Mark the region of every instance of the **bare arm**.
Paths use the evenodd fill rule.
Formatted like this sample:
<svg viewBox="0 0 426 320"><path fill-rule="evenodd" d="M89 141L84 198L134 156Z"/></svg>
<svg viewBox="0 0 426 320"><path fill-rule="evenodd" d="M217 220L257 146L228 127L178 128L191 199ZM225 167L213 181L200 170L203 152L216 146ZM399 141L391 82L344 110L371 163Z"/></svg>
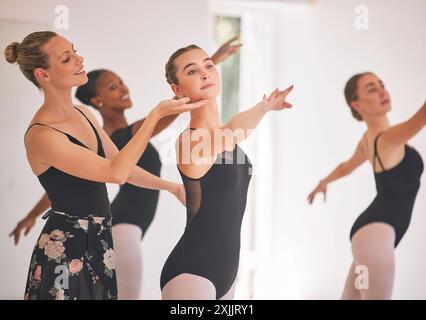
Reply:
<svg viewBox="0 0 426 320"><path fill-rule="evenodd" d="M152 136L153 137L160 133L165 129L176 119L178 115L172 115L163 118L159 120L153 131ZM142 125L146 118L144 118L137 121L132 124L132 136L136 135L135 134L139 129Z"/></svg>
<svg viewBox="0 0 426 320"><path fill-rule="evenodd" d="M176 196L184 205L186 204L185 195L183 185L162 179L158 176L154 175L140 167L135 164L135 165L131 170L126 182L139 187L158 190L165 190L170 192ZM120 152L116 146L108 135L102 128L97 120L91 113L86 114L94 125L98 132L102 141L102 144L104 148L106 157L109 159L114 159Z"/></svg>
<svg viewBox="0 0 426 320"><path fill-rule="evenodd" d="M49 208L51 204L46 192L42 197L28 214L20 221L18 223L14 229L9 235L10 237L13 236L15 245L19 243L20 236L22 231L25 230L24 233L25 237L27 235L35 224L36 218Z"/></svg>
<svg viewBox="0 0 426 320"><path fill-rule="evenodd" d="M356 149L352 157L348 160L338 165L330 174L320 181L316 188L308 195L308 203L312 204L317 193L324 193L324 202L326 199L327 187L329 183L333 182L346 176L350 174L357 168L367 160L366 154L363 145L365 135L358 144Z"/></svg>
<svg viewBox="0 0 426 320"><path fill-rule="evenodd" d="M84 179L101 182L109 182L123 184L129 177L152 135L153 130L159 119L165 116L190 110L206 103L204 102L199 102L191 104L184 104L189 100L184 98L179 100L168 100L160 102L158 106L150 113L138 131L128 144L111 159L106 159L85 148L70 142L66 136L49 128L42 126L34 126L26 135L25 140L27 155L30 161L41 163L47 166L52 166L71 175ZM84 107L80 108L93 120L94 116ZM105 134L101 128L99 131Z"/></svg>
<svg viewBox="0 0 426 320"><path fill-rule="evenodd" d="M230 119L226 125L216 129L206 129L188 130L181 134L178 139L176 145L176 152L178 165L179 169L191 178L196 178L200 177L210 168L215 157L224 151L229 151L234 150L235 146L241 141L245 140L255 128L266 113L273 110L282 110L293 106L285 100L287 95L294 88L291 86L283 91L275 90L267 99L265 95L263 101L257 104L249 110L239 113ZM196 152L199 150L203 152Z"/></svg>
<svg viewBox="0 0 426 320"><path fill-rule="evenodd" d="M48 197L47 193L44 193L42 197L28 214L29 215L36 217L37 217L50 208L51 204L49 197Z"/></svg>
<svg viewBox="0 0 426 320"><path fill-rule="evenodd" d="M239 113L232 117L227 124L217 129L210 130L199 129L192 132L190 142L191 148L200 143L210 146L214 146L212 154L206 155L208 157L214 156L221 153L225 150L233 150L238 143L246 139L257 126L266 113L270 111L277 111L292 107L292 105L285 101L287 96L292 91L293 86L290 87L282 91L276 90L271 93L269 97L264 96L263 100L248 110Z"/></svg>
<svg viewBox="0 0 426 320"><path fill-rule="evenodd" d="M422 130L426 124L426 101L421 108L410 118L406 121L399 124L395 125L390 128L383 134L381 138L383 142L389 146L397 147L404 144Z"/></svg>
<svg viewBox="0 0 426 320"><path fill-rule="evenodd" d="M166 190L170 191L175 187L174 183L164 180L150 173L136 165L137 161L140 159L140 155L136 161L135 165L130 169L128 177L126 181L124 181L134 185L140 187L159 190ZM106 133L100 126L95 117L91 116L94 117L90 119L95 126L98 131L102 141L106 156L109 159L114 159L120 152L109 136Z"/></svg>
<svg viewBox="0 0 426 320"><path fill-rule="evenodd" d="M211 58L214 63L214 64L218 64L226 60L232 55L239 51L240 47L241 48L242 44L231 44L234 42L239 40L239 36L236 36L231 39L222 45L211 57Z"/></svg>

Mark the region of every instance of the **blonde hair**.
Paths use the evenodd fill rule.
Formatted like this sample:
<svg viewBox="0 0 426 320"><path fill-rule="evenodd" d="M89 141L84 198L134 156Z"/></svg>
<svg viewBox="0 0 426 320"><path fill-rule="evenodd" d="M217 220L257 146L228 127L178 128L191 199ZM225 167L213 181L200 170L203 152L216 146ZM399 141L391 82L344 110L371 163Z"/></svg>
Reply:
<svg viewBox="0 0 426 320"><path fill-rule="evenodd" d="M33 71L37 68L48 69L49 67L47 54L41 50L42 46L54 37L58 35L54 32L50 31L41 31L39 32L34 32L26 36L21 43L13 42L7 46L4 52L4 55L7 61L12 64L16 62L19 66L21 71L27 79L31 81L36 87L40 88L40 86L36 79Z"/></svg>

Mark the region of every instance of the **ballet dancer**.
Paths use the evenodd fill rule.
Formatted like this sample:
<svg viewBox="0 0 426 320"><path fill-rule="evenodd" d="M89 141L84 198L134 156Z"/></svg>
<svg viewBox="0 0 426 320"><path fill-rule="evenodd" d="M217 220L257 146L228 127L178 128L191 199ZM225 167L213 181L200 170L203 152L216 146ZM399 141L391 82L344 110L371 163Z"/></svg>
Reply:
<svg viewBox="0 0 426 320"><path fill-rule="evenodd" d="M221 126L216 99L220 92L221 83L218 72L211 58L199 46L191 45L173 52L166 66L166 78L176 96L180 98L189 97L191 101L207 100L208 104L196 110L192 110L189 126L178 138L176 145L178 168L185 186L187 201L187 221L185 231L166 261L161 274L162 299L233 299L235 284L239 263L241 225L246 205L247 192L251 176L251 163L238 144L247 137L268 111L290 108L291 104L285 101L288 93L292 90L292 86L282 91L276 90L253 107L232 117L228 123Z"/></svg>
<svg viewBox="0 0 426 320"><path fill-rule="evenodd" d="M321 180L315 189L308 195L308 201L312 204L317 193L323 193L325 201L328 184L350 174L367 160L372 164L377 192L376 196L373 201L363 213L357 218L351 230L350 235L353 258L341 299L391 299L395 272L395 256L394 251L403 237L409 226L413 208L420 185L420 178L423 171L423 162L419 153L406 143L422 130L426 123L426 104L416 113L406 121L392 126L388 119L387 114L391 109L391 102L389 94L382 80L373 73L365 72L353 76L347 81L344 91L346 101L355 119L366 123L367 129L360 140L352 157L335 168L328 176ZM367 268L369 282L355 286L357 274L356 270L358 266Z"/></svg>

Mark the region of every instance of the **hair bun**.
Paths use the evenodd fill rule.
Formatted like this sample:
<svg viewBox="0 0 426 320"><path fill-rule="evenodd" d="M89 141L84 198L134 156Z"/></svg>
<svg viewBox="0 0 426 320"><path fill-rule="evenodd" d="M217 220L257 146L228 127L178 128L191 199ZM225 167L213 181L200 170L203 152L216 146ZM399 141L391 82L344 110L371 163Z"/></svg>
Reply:
<svg viewBox="0 0 426 320"><path fill-rule="evenodd" d="M8 62L13 64L14 63L17 61L18 53L18 49L19 43L17 42L13 42L7 46L4 52L5 57Z"/></svg>

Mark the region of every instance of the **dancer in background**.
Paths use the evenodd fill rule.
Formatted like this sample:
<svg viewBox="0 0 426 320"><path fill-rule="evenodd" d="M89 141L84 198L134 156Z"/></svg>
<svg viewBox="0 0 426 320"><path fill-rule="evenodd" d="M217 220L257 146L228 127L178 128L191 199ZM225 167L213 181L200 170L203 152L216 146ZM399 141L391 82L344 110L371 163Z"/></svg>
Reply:
<svg viewBox="0 0 426 320"><path fill-rule="evenodd" d="M389 122L387 114L391 109L390 97L381 79L371 72L365 72L351 77L346 84L344 92L346 100L355 119L366 123L367 130L359 142L354 154L350 159L342 163L320 182L308 197L308 202L312 203L317 193L323 193L325 198L328 184L350 174L367 160L372 164L377 192L376 197L370 205L356 220L350 233L353 259L341 299L390 299L392 295L395 267L395 257L394 250L402 239L409 226L413 208L418 190L420 186L420 178L423 171L423 162L419 153L413 147L406 145L408 141L422 130L426 123L426 104L407 121L392 126ZM369 282L368 289L355 288L355 268L362 265L367 266L369 275Z"/></svg>

